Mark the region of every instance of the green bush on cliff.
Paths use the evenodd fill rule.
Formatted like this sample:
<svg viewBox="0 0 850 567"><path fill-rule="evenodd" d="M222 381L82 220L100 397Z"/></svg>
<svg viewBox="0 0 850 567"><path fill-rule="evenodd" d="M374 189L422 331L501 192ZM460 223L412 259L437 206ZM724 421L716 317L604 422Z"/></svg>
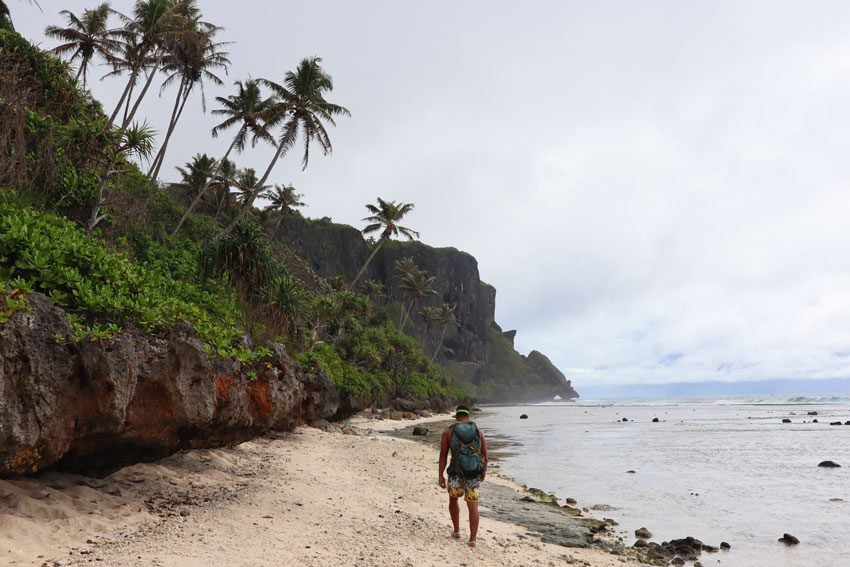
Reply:
<svg viewBox="0 0 850 567"><path fill-rule="evenodd" d="M245 356L238 346L240 313L232 293L211 282L201 285L165 275L163 267L191 262L179 254L149 259L148 265L137 264L124 255L110 251L102 242L88 237L76 225L57 215L20 206L0 192L0 281L8 287L45 292L54 303L93 322L123 324L132 323L149 332L161 331L177 322L187 322L194 327L200 339L221 356Z"/></svg>

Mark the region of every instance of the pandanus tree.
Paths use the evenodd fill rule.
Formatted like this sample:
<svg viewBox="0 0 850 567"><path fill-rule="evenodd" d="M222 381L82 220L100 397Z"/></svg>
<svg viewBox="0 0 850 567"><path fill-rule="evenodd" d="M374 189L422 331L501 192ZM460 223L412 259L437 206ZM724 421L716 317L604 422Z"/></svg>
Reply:
<svg viewBox="0 0 850 567"><path fill-rule="evenodd" d="M448 327L455 322L455 311L454 307L444 303L441 307L436 310L434 320L442 326L442 329L439 341L432 357L432 361L435 361L442 347Z"/></svg>
<svg viewBox="0 0 850 567"><path fill-rule="evenodd" d="M325 156L332 152L332 145L324 124L335 126L335 116L349 116L350 112L344 107L327 101L324 96L333 90L333 82L331 77L321 66L321 58L313 57L302 60L297 69L286 73L282 85L262 78L260 82L272 92L273 101L268 113L270 127L281 127L273 156L254 191L243 205L239 213L225 230L225 234L230 233L252 207L255 199L262 192L263 188L279 159L301 139L303 144L302 169L306 169L309 161L311 143L317 143Z"/></svg>
<svg viewBox="0 0 850 567"><path fill-rule="evenodd" d="M163 69L170 73L163 82L162 90L177 81L178 87L166 133L159 150L148 172L149 179L156 179L163 163L169 142L192 92L198 87L201 93L202 108L206 113L206 100L204 92L204 80L208 81L216 85L222 85L223 81L216 73L227 73L230 63L227 52L221 49L228 44L215 41L215 36L222 28L200 20L200 14L185 19L185 23L181 25L180 32L170 35L166 40L166 54Z"/></svg>
<svg viewBox="0 0 850 567"><path fill-rule="evenodd" d="M227 163L231 163L228 158L233 151L240 153L244 150L250 137L252 148L260 141L264 141L274 144L274 139L266 123L266 116L271 105L271 101L263 97L260 86L258 81L250 79L244 82L238 81L234 84L239 88L237 94L224 97L216 97L216 101L220 104L222 108L213 109L212 113L226 118L212 129L212 134L215 138L222 132L238 125L238 129L223 157L218 162L220 168L224 168ZM207 185L190 205L176 226L172 234L176 234L197 205L209 187ZM215 176L222 172L217 170Z"/></svg>
<svg viewBox="0 0 850 567"><path fill-rule="evenodd" d="M409 240L413 240L419 237L419 233L409 228L398 225L402 218L415 207L410 203L397 203L393 201L388 201L378 198L377 205L367 204L367 208L372 214L362 220L369 223L362 231L365 235L380 231L380 236L373 250L351 283L349 288L354 289L358 280L362 277L372 260L381 248L391 237L401 235Z"/></svg>
<svg viewBox="0 0 850 567"><path fill-rule="evenodd" d="M285 216L289 215L295 212L297 208L305 206L305 202L301 201L303 194L296 194L293 185L276 185L273 189L261 195L270 202L266 209L278 212L278 218L272 233L273 235L277 233L278 228Z"/></svg>
<svg viewBox="0 0 850 567"><path fill-rule="evenodd" d="M75 78L77 82L82 76L82 84L85 89L87 82L87 73L89 65L96 56L108 62L112 61L114 54L120 51L121 43L119 39L121 31L108 28L109 17L112 13L109 3L105 2L96 7L84 10L82 16L78 16L69 10L64 10L58 13L64 17L67 23L66 27L51 25L46 28L45 33L48 37L59 40L61 43L50 51L62 56L71 55L67 58L72 63L79 58L79 64Z"/></svg>

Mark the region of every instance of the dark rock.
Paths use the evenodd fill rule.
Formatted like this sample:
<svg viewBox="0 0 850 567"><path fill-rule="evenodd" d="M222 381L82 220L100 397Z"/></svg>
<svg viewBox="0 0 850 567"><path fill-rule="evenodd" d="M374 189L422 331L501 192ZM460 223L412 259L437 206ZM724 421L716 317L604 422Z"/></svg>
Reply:
<svg viewBox="0 0 850 567"><path fill-rule="evenodd" d="M792 420L787 418L783 418L785 419L782 419L782 423L792 423Z"/></svg>
<svg viewBox="0 0 850 567"><path fill-rule="evenodd" d="M817 411L811 411L807 412L807 415L811 416L815 416L819 414L818 413Z"/></svg>
<svg viewBox="0 0 850 567"><path fill-rule="evenodd" d="M654 423L658 423L660 421L658 417L656 417L652 419L653 424Z"/></svg>
<svg viewBox="0 0 850 567"><path fill-rule="evenodd" d="M695 561L693 567L703 567L703 564L699 561Z"/></svg>
<svg viewBox="0 0 850 567"><path fill-rule="evenodd" d="M819 463L818 467L835 468L839 468L842 466L841 465L833 461L829 460L826 460Z"/></svg>
<svg viewBox="0 0 850 567"><path fill-rule="evenodd" d="M731 545L727 542L726 543L725 541L720 543L720 549L727 550L731 549Z"/></svg>
<svg viewBox="0 0 850 567"><path fill-rule="evenodd" d="M509 341L512 346L514 346L515 339L517 332L517 330L509 330L503 332L503 336Z"/></svg>
<svg viewBox="0 0 850 567"><path fill-rule="evenodd" d="M846 421L845 421L844 425L850 425L850 420Z"/></svg>
<svg viewBox="0 0 850 567"><path fill-rule="evenodd" d="M782 537L777 540L788 545L796 545L800 543L799 539L791 534L785 533Z"/></svg>
<svg viewBox="0 0 850 567"><path fill-rule="evenodd" d="M566 498L565 503L571 505L576 505L577 503L577 501L573 498Z"/></svg>
<svg viewBox="0 0 850 567"><path fill-rule="evenodd" d="M685 565L686 561L682 557L676 556L671 560L671 564L676 565Z"/></svg>
<svg viewBox="0 0 850 567"><path fill-rule="evenodd" d="M421 426L415 426L412 431L412 435L417 436L424 436L428 435L429 431L429 429Z"/></svg>
<svg viewBox="0 0 850 567"><path fill-rule="evenodd" d="M528 415L527 414L523 414L518 418L521 419L528 419Z"/></svg>
<svg viewBox="0 0 850 567"><path fill-rule="evenodd" d="M624 422L628 422L629 420L625 417L623 417L622 420Z"/></svg>
<svg viewBox="0 0 850 567"><path fill-rule="evenodd" d="M842 425L844 424L840 421L836 421L834 422L830 422L831 427L832 426L837 425Z"/></svg>
<svg viewBox="0 0 850 567"><path fill-rule="evenodd" d="M629 471L625 471L630 474L634 474L637 472L634 470L627 470Z"/></svg>
<svg viewBox="0 0 850 567"><path fill-rule="evenodd" d="M718 552L719 548L706 544L702 544L701 549L701 550L709 553L713 553Z"/></svg>
<svg viewBox="0 0 850 567"><path fill-rule="evenodd" d="M635 531L635 537L642 539L648 539L652 538L652 534L651 533L647 528L643 527L640 528L636 530Z"/></svg>
<svg viewBox="0 0 850 567"><path fill-rule="evenodd" d="M814 419L813 418L812 423L817 423L819 422L818 419Z"/></svg>
<svg viewBox="0 0 850 567"><path fill-rule="evenodd" d="M340 402L336 390L322 370L304 373L280 345L271 345L273 356L251 366L207 357L203 346L188 327L178 325L163 335L151 336L129 328L111 340L81 342L74 346L54 338L73 336L66 314L37 292L29 297L31 312L19 313L0 327L0 459L0 476L32 473L48 467L97 476L135 462L157 460L182 449L238 444L269 430L285 430L335 414Z"/></svg>
<svg viewBox="0 0 850 567"><path fill-rule="evenodd" d="M642 539L638 539L633 545L633 547L638 548L644 548L648 545L646 540Z"/></svg>

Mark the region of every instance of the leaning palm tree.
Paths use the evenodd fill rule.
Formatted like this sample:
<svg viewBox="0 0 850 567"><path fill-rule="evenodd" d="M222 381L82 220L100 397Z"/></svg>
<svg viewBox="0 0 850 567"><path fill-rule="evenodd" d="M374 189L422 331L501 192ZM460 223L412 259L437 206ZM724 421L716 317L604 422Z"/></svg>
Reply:
<svg viewBox="0 0 850 567"><path fill-rule="evenodd" d="M196 154L191 161L186 163L184 167L176 167L181 177L181 181L176 183L172 184L173 187L181 189L188 195L196 197L209 182L213 171L217 166L217 161L206 154Z"/></svg>
<svg viewBox="0 0 850 567"><path fill-rule="evenodd" d="M296 209L306 205L301 199L304 195L295 193L295 188L291 185L275 185L275 188L261 195L271 203L265 209L278 211L278 218L274 228L271 235L275 235L284 217L295 212Z"/></svg>
<svg viewBox="0 0 850 567"><path fill-rule="evenodd" d="M224 156L218 162L220 168L224 168L227 163L231 163L228 159L233 150L240 154L245 148L250 135L252 148L260 141L264 141L274 144L274 139L269 130L264 117L269 111L271 100L263 98L258 80L250 79L244 82L237 81L238 93L227 97L215 97L221 108L212 110L213 114L221 115L226 117L223 121L212 129L212 137L217 137L220 132L227 130L234 126L240 125ZM205 187L181 218L174 230L172 236L177 233L209 187Z"/></svg>
<svg viewBox="0 0 850 567"><path fill-rule="evenodd" d="M222 85L223 81L215 72L223 72L227 74L230 63L227 52L221 50L227 43L214 41L214 37L222 28L199 20L199 15L188 20L188 24L177 34L167 42L167 54L164 67L170 74L162 84L163 89L179 79L179 86L164 139L148 173L149 179L156 179L162 166L169 142L191 94L196 87L200 87L202 107L206 113L206 101L204 91L204 79L216 85Z"/></svg>
<svg viewBox="0 0 850 567"><path fill-rule="evenodd" d="M366 279L361 285L362 293L372 301L374 302L378 299L385 296L385 285L373 279Z"/></svg>
<svg viewBox="0 0 850 567"><path fill-rule="evenodd" d="M419 304L429 295L436 295L437 291L433 289L433 284L436 280L436 277L427 275L424 271L419 271L412 275L403 279L400 286L404 293L411 299L406 311L402 303L402 318L400 323L399 330L403 330L411 312L414 307Z"/></svg>
<svg viewBox="0 0 850 567"><path fill-rule="evenodd" d="M269 112L269 122L271 126L281 125L281 132L276 146L276 150L251 198L245 203L237 216L225 230L228 234L251 208L254 200L262 191L261 186L267 181L279 158L296 144L300 135L303 141L304 149L302 160L302 170L307 168L311 143L316 142L326 156L332 152L332 145L323 122L335 126L334 117L351 115L345 107L328 102L325 98L325 94L333 90L333 79L321 68L321 58L313 57L302 60L295 72L286 72L282 85L261 78L262 84L271 90L274 102Z"/></svg>
<svg viewBox="0 0 850 567"><path fill-rule="evenodd" d="M237 197L236 200L242 207L250 200L257 186L259 185L256 172L253 168L246 168L238 172L235 185ZM263 189L267 189L269 186L263 186Z"/></svg>
<svg viewBox="0 0 850 567"><path fill-rule="evenodd" d="M420 237L418 232L398 224L401 219L413 209L414 205L410 203L397 203L393 201L388 202L378 197L378 205L366 204L367 209L373 214L362 220L369 223L362 231L365 234L381 231L380 237L372 252L348 287L352 289L365 272L369 264L387 240L394 236L402 235L410 240Z"/></svg>
<svg viewBox="0 0 850 567"><path fill-rule="evenodd" d="M53 25L47 27L45 31L46 36L62 41L50 51L59 55L65 55L70 54L69 61L73 62L79 58L80 62L75 78L77 82L82 76L82 86L86 88L88 67L94 57L98 56L105 61L112 61L113 54L120 50L119 31L108 28L108 21L112 11L107 1L92 9L86 9L80 17L69 10L64 10L59 13L67 20L67 28Z"/></svg>
<svg viewBox="0 0 850 567"><path fill-rule="evenodd" d="M122 121L122 127L132 121L153 80L160 68L166 53L164 47L169 37L179 32L180 15L196 11L193 0L137 0L133 8L131 17L116 12L124 23L124 27L121 33L126 45L124 52L129 57L125 60L115 59L113 74L128 72L129 76L127 83L109 119L110 124L114 123L119 112L126 102L128 107ZM142 90L130 107L131 92L137 85L143 72L147 74Z"/></svg>
<svg viewBox="0 0 850 567"><path fill-rule="evenodd" d="M442 347L448 326L455 322L455 311L454 307L444 303L441 307L436 310L435 317L435 321L439 323L442 327L441 335L437 346L432 357L432 361L436 360L436 358Z"/></svg>

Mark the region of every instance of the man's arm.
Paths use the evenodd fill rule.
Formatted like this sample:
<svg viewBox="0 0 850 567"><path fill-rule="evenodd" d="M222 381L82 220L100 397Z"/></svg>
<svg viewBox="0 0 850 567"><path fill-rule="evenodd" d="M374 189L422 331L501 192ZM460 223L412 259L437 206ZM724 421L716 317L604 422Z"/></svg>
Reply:
<svg viewBox="0 0 850 567"><path fill-rule="evenodd" d="M446 429L441 436L441 443L439 459L438 481L441 488L445 488L446 482L444 474L446 467L450 441L450 436L449 429Z"/></svg>

